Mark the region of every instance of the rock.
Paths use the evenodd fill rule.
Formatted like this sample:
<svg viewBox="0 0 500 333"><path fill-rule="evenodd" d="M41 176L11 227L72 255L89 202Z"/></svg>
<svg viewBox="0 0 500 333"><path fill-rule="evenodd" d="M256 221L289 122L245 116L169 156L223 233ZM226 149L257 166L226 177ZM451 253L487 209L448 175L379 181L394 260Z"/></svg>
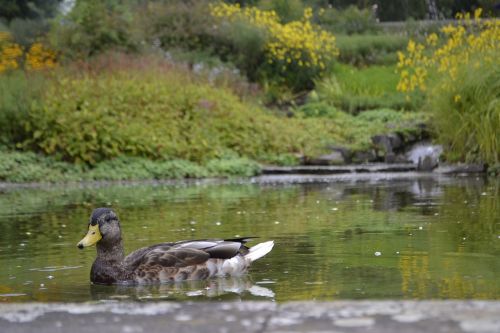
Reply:
<svg viewBox="0 0 500 333"><path fill-rule="evenodd" d="M465 174L484 173L488 170L486 165L482 163L477 163L479 164L465 164L449 165L445 165L441 166L435 170L433 171L437 173L448 174Z"/></svg>
<svg viewBox="0 0 500 333"><path fill-rule="evenodd" d="M405 300L401 301L379 301L375 300L319 302L276 302L270 301L208 302L137 302L79 303L38 303L0 304L0 324L3 332L20 333L43 333L66 332L78 333L99 332L115 333L132 332L180 332L264 332L268 333L289 332L361 332L381 333L420 332L458 332L477 333L500 332L500 301L461 300L445 301L440 300L422 301Z"/></svg>
<svg viewBox="0 0 500 333"><path fill-rule="evenodd" d="M377 156L375 152L376 151L370 150L368 151L361 151L354 153L354 157L353 155L352 160L354 163L365 163L374 162L377 160Z"/></svg>
<svg viewBox="0 0 500 333"><path fill-rule="evenodd" d="M396 163L397 161L396 156L396 152L400 150L404 147L404 143L401 137L397 134L391 133L392 134L376 135L372 137L372 142L376 149L376 153L377 157L384 160L386 164L387 163Z"/></svg>
<svg viewBox="0 0 500 333"><path fill-rule="evenodd" d="M423 159L419 159L417 166L417 170L420 171L431 171L438 166L438 160L434 158L430 155L426 155Z"/></svg>

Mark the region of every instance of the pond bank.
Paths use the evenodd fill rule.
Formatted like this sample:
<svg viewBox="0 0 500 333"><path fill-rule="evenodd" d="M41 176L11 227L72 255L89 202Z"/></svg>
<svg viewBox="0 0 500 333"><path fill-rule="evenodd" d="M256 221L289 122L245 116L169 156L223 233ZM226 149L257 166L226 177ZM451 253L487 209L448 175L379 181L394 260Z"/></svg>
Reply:
<svg viewBox="0 0 500 333"><path fill-rule="evenodd" d="M66 332L79 333L100 331L109 333L118 332L259 332L372 332L376 333L423 332L500 332L500 302L496 301L337 301L333 302L295 302L278 304L273 302L180 303L174 302L150 303L109 303L105 304L79 303L54 303L0 304L0 324L4 332L20 333L29 332L45 333Z"/></svg>
<svg viewBox="0 0 500 333"><path fill-rule="evenodd" d="M365 164L345 166L307 166L285 167L273 166L263 167L261 175L251 177L195 178L167 179L112 180L94 180L47 182L40 181L24 182L12 182L0 180L0 189L53 187L70 186L77 188L96 187L115 185L135 186L140 185L172 185L176 186L193 185L209 185L242 184L250 183L259 184L278 183L282 184L293 183L311 183L368 181L373 182L395 179L442 179L465 176L488 176L478 165L477 169L474 165L459 165L436 168L433 172L427 172L415 171L416 167L410 164L380 164Z"/></svg>

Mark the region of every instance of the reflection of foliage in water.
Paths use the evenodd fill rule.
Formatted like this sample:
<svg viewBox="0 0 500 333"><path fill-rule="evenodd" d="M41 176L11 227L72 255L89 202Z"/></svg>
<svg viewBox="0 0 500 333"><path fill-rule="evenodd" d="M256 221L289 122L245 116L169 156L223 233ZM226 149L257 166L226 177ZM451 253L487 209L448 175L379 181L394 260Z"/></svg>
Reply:
<svg viewBox="0 0 500 333"><path fill-rule="evenodd" d="M0 294L21 290L29 295L15 300L89 300L88 270L94 257L94 251L76 251L75 244L83 233L91 208L110 204L118 213L122 221L126 249L130 250L153 243L178 239L256 235L264 239L276 239L276 247L268 256L254 264L250 277L257 285L272 290L278 300L296 300L350 298L499 298L500 290L495 274L499 269L498 211L499 183L468 178L455 180L407 180L377 183L347 183L288 185L203 185L199 186L171 185L118 185L105 187L16 189L6 190L0 196L0 264L7 269L7 275L17 279L0 279ZM82 266L50 273L29 268L43 268L49 266ZM146 292L158 296L166 296L153 288ZM249 293L235 296L245 299L252 298ZM42 282L48 289L44 291L37 287ZM47 280L48 273L54 276L54 280ZM172 298L180 298L174 289ZM22 286L27 281L34 281L30 285ZM126 292L117 295L131 295Z"/></svg>

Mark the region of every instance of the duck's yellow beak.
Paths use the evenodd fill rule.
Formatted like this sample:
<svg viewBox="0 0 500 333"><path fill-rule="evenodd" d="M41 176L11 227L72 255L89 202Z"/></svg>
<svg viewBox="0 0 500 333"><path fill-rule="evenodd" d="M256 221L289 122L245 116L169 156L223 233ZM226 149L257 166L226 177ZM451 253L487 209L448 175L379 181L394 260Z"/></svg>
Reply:
<svg viewBox="0 0 500 333"><path fill-rule="evenodd" d="M97 223L96 225L92 226L93 225L89 225L89 229L87 234L86 235L77 245L78 249L82 249L85 247L91 246L95 244L100 240L102 239L102 236L99 230L99 227Z"/></svg>

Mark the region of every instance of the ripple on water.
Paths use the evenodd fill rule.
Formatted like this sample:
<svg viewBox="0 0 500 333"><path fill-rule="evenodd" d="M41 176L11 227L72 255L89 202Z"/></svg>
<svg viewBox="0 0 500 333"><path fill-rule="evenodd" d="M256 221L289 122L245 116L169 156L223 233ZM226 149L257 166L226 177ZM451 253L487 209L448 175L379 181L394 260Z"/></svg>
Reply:
<svg viewBox="0 0 500 333"><path fill-rule="evenodd" d="M39 268L33 268L29 269L30 271L47 272L59 271L66 270L81 268L84 267L80 265L78 266L50 266Z"/></svg>
<svg viewBox="0 0 500 333"><path fill-rule="evenodd" d="M0 294L0 297L14 297L27 296L27 294L21 293L7 293L5 294Z"/></svg>

